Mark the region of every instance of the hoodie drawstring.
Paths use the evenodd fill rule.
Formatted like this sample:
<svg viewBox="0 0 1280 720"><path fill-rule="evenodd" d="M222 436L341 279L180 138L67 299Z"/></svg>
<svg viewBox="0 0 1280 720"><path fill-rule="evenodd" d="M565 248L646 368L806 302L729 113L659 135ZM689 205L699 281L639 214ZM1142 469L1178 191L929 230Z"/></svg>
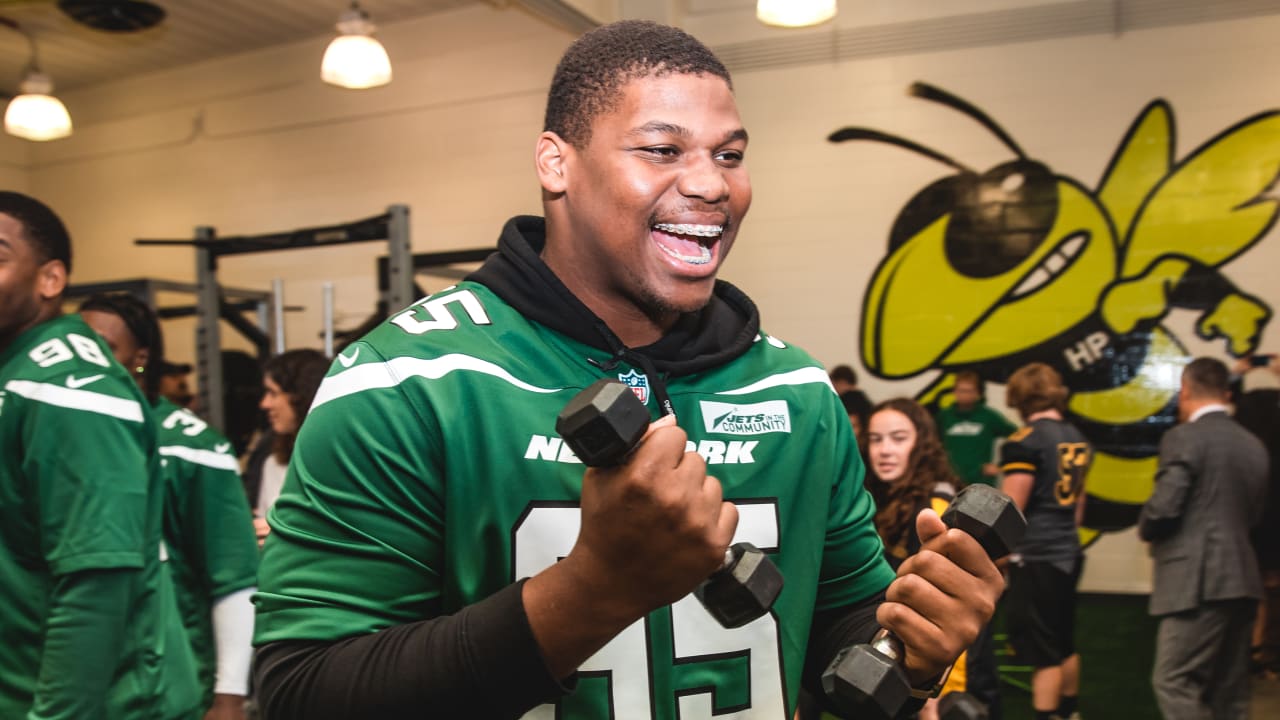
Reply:
<svg viewBox="0 0 1280 720"><path fill-rule="evenodd" d="M605 372L611 372L624 360L633 365L639 367L648 380L657 402L661 415L674 415L674 408L665 384L665 376L658 372L652 360L647 356L623 347L615 351L613 355L609 360L602 362L598 361L593 358L587 358L588 362Z"/></svg>

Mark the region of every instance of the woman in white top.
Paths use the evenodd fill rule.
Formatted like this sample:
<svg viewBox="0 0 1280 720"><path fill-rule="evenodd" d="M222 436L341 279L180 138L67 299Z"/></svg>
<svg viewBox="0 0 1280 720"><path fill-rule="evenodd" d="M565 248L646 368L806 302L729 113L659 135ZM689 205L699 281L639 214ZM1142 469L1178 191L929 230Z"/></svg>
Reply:
<svg viewBox="0 0 1280 720"><path fill-rule="evenodd" d="M254 501L254 523L260 545L269 532L266 515L279 496L297 436L320 384L329 368L329 360L322 352L312 349L300 349L286 352L270 359L264 366L264 393L259 406L266 414L271 430L271 454L265 458L257 478L257 492Z"/></svg>

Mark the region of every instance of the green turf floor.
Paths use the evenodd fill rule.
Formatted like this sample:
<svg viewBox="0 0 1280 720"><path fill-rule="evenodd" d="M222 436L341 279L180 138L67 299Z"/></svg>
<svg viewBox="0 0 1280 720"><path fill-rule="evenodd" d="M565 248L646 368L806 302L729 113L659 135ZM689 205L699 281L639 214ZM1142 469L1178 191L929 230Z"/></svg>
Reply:
<svg viewBox="0 0 1280 720"><path fill-rule="evenodd" d="M1147 613L1147 595L1119 595L1081 594L1078 598L1076 641L1082 664L1080 711L1084 720L1160 720L1150 683L1157 624ZM1032 720L1030 693L1005 682L1002 687L1004 720ZM1029 683L1029 672L1015 671L1006 674L1014 682ZM1013 658L999 658L1001 664L1012 663Z"/></svg>

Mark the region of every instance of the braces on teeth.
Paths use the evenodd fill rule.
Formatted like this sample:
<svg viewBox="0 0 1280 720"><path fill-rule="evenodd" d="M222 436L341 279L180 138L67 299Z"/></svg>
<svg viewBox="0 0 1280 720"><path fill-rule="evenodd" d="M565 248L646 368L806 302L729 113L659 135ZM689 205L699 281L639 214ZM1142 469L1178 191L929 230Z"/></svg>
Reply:
<svg viewBox="0 0 1280 720"><path fill-rule="evenodd" d="M700 237L716 237L723 233L723 226L717 225L708 225L657 223L654 228L662 231L675 234Z"/></svg>
<svg viewBox="0 0 1280 720"><path fill-rule="evenodd" d="M695 256L684 255L664 246L660 246L660 249L672 256L684 262L694 265L703 265L709 263L712 258L712 254L709 248L703 245L699 244L698 249L699 254Z"/></svg>

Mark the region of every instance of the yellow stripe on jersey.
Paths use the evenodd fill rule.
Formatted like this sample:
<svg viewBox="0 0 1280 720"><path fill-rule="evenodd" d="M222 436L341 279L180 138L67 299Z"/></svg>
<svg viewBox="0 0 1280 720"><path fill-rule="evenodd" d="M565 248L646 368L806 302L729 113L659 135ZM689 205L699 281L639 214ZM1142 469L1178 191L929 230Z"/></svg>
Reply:
<svg viewBox="0 0 1280 720"><path fill-rule="evenodd" d="M1037 469L1033 464L1022 462L1011 462L1005 464L1001 469L1004 473L1015 472L1029 472L1034 473Z"/></svg>
<svg viewBox="0 0 1280 720"><path fill-rule="evenodd" d="M1030 426L1026 426L1016 431L1005 439L1009 442L1016 442L1021 440L1028 436L1034 429Z"/></svg>

